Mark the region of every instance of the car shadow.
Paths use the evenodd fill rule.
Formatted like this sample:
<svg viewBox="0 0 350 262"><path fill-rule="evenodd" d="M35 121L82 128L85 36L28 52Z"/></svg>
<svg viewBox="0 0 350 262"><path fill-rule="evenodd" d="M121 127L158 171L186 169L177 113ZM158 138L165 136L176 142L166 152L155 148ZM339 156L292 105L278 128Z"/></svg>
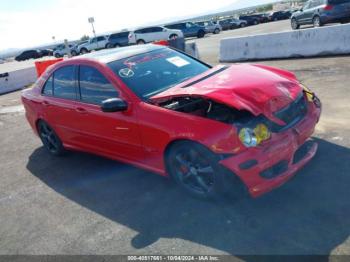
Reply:
<svg viewBox="0 0 350 262"><path fill-rule="evenodd" d="M58 193L79 204L117 223L128 227L138 232L137 236L130 240L133 247L139 249L154 243L160 238L179 238L223 251L238 256L261 254L328 254L349 237L350 227L350 204L349 197L350 175L350 149L320 139L316 139L319 144L318 154L297 176L282 187L258 199L244 199L239 201L213 202L200 201L187 196L167 179L136 168L106 159L83 153L71 153L65 158L55 158L48 155L43 148L36 149L30 157L27 167L30 172Z"/></svg>

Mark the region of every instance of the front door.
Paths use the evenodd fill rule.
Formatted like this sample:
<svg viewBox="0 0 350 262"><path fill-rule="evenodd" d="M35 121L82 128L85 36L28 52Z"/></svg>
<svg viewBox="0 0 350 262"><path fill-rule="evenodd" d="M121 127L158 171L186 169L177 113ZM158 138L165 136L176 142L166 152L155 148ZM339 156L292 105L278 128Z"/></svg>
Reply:
<svg viewBox="0 0 350 262"><path fill-rule="evenodd" d="M77 103L76 110L79 114L76 120L75 129L79 129L81 134L80 137L82 143L87 149L104 154L112 155L118 157L128 160L135 160L144 158L144 153L140 138L139 129L135 114L131 104L129 102L129 108L124 112L114 112L110 113L102 112L101 107L102 101L111 98L119 97L125 99L123 95L97 68L85 65L79 66L79 78L78 85L80 90L79 95L80 101Z"/></svg>

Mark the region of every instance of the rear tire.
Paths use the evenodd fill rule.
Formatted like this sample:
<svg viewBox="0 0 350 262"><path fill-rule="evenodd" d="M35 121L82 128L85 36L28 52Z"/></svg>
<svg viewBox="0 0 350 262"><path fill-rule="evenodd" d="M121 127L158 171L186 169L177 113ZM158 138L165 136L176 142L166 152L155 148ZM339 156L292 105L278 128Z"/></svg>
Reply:
<svg viewBox="0 0 350 262"><path fill-rule="evenodd" d="M63 146L62 142L58 136L55 132L45 121L41 120L40 120L37 125L39 136L46 150L52 155L56 156L60 156L65 155L66 151Z"/></svg>
<svg viewBox="0 0 350 262"><path fill-rule="evenodd" d="M137 45L140 45L145 44L145 41L141 39L140 38L137 42Z"/></svg>
<svg viewBox="0 0 350 262"><path fill-rule="evenodd" d="M203 30L199 30L201 31L198 31L197 38L203 38L205 36L205 32Z"/></svg>
<svg viewBox="0 0 350 262"><path fill-rule="evenodd" d="M242 28L246 27L246 24L245 23L241 23L240 26Z"/></svg>
<svg viewBox="0 0 350 262"><path fill-rule="evenodd" d="M221 198L233 190L233 185L229 182L231 181L227 173L218 163L219 159L215 154L205 147L197 143L185 141L178 142L171 146L166 156L166 163L168 172L170 175L181 188L189 194L196 198L208 200Z"/></svg>
<svg viewBox="0 0 350 262"><path fill-rule="evenodd" d="M315 28L320 27L323 25L319 16L315 16L313 19L313 25Z"/></svg>
<svg viewBox="0 0 350 262"><path fill-rule="evenodd" d="M55 55L56 58L60 58L61 57L57 52Z"/></svg>
<svg viewBox="0 0 350 262"><path fill-rule="evenodd" d="M216 28L213 33L215 34L219 34L220 33L220 29L218 28Z"/></svg>
<svg viewBox="0 0 350 262"><path fill-rule="evenodd" d="M71 55L73 56L77 56L78 55L76 51L71 51Z"/></svg>

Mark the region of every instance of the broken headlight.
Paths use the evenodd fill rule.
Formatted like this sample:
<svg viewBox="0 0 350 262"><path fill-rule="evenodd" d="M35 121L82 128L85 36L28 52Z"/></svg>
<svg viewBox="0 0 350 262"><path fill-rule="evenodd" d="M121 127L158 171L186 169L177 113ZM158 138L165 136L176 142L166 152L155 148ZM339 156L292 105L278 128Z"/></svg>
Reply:
<svg viewBox="0 0 350 262"><path fill-rule="evenodd" d="M267 126L263 124L258 124L254 129L250 128L242 128L239 133L239 138L242 143L247 147L255 147L257 146L264 141L269 139L271 135L271 134Z"/></svg>
<svg viewBox="0 0 350 262"><path fill-rule="evenodd" d="M314 93L308 88L303 84L301 82L300 85L303 89L304 93L305 93L307 98L309 102L312 102L314 97Z"/></svg>

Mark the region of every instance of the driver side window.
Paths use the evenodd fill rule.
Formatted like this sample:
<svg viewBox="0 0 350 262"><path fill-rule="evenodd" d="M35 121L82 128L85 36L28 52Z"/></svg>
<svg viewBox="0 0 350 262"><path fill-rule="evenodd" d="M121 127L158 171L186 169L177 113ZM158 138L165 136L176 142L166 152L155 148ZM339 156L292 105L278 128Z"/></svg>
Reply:
<svg viewBox="0 0 350 262"><path fill-rule="evenodd" d="M111 98L115 98L119 96L118 92L112 84L95 68L89 66L85 66L81 65L79 69L79 77L80 97L82 102L99 105L101 105L104 100Z"/></svg>

